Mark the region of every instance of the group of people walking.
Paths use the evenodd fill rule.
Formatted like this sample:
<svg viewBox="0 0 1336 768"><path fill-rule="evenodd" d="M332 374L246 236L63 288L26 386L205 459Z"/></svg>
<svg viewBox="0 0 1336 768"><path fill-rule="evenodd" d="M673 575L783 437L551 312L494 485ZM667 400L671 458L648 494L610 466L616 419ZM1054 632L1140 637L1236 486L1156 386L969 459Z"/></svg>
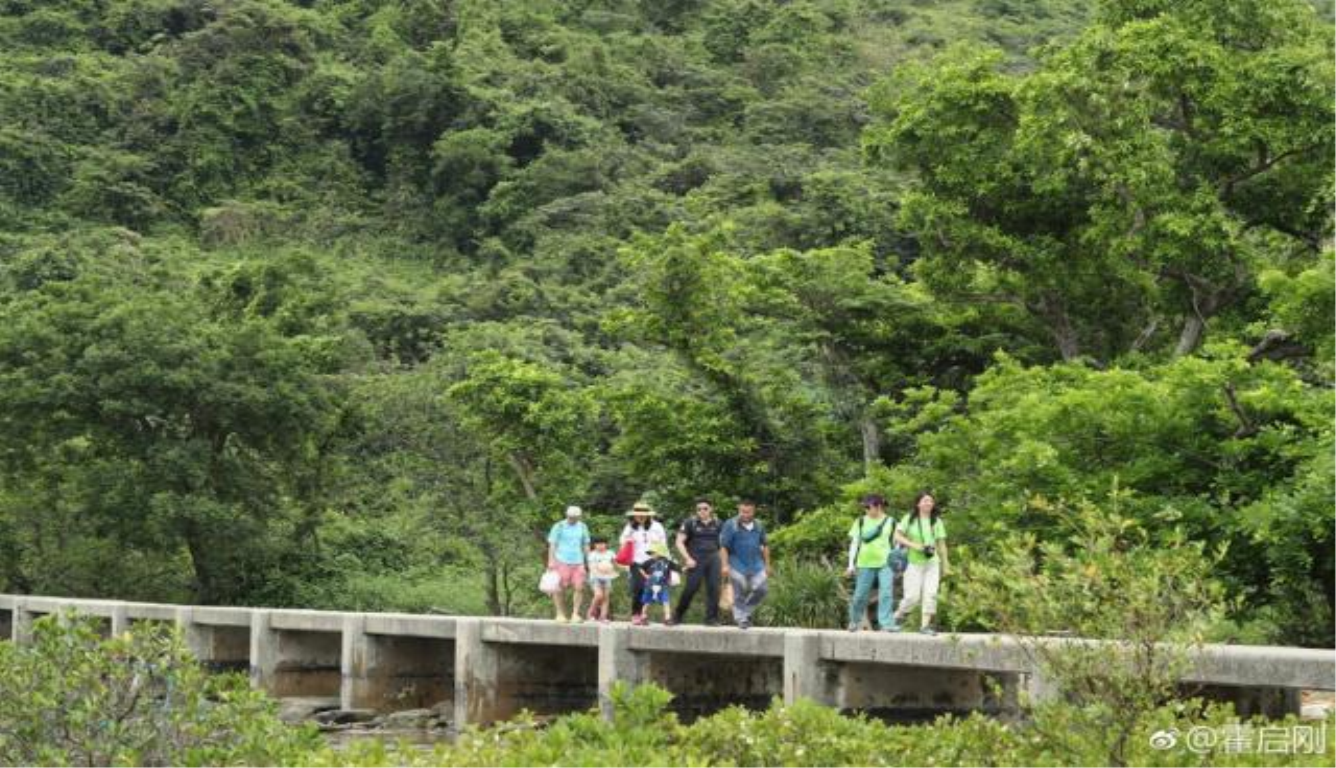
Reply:
<svg viewBox="0 0 1336 768"><path fill-rule="evenodd" d="M721 605L730 610L736 627L750 629L754 613L767 594L772 565L766 528L756 516L756 504L746 499L737 505L736 516L721 522L709 498L696 500L695 513L680 524L673 542L682 562L671 558L667 532L650 505L638 501L628 513L614 552L607 538L591 536L579 506L567 507L565 519L554 524L548 533L547 580L558 622L611 621L611 590L616 579L625 571L631 599L633 625L647 625L656 605L665 625L680 624L703 585L705 592L705 625L718 626ZM921 631L932 634L938 588L948 569L946 531L932 495L924 492L917 497L913 510L897 521L888 515L884 497L874 494L862 498L864 513L850 528L847 575L855 579L849 610L849 630L856 631L861 627L874 586L878 590L875 629L895 632L911 610L921 605ZM895 576L902 573L904 598L897 612L894 602ZM587 615L582 613L583 591L587 582L593 594ZM677 585L683 588L675 604L670 597ZM571 612L566 611L565 595L570 592Z"/></svg>

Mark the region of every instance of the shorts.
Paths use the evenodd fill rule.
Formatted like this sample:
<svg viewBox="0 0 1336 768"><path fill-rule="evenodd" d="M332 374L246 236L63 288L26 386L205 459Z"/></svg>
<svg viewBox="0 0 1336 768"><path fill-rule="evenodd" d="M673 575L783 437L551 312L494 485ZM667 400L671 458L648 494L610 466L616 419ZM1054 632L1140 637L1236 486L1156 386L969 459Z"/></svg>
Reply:
<svg viewBox="0 0 1336 768"><path fill-rule="evenodd" d="M661 587L656 595L652 587L646 586L643 591L641 597L641 602L646 605L655 604L670 605L670 591L668 586Z"/></svg>
<svg viewBox="0 0 1336 768"><path fill-rule="evenodd" d="M586 580L586 567L582 564L571 564L557 563L555 568L560 580L560 586L563 588L582 588Z"/></svg>
<svg viewBox="0 0 1336 768"><path fill-rule="evenodd" d="M592 588L596 590L605 591L610 589L613 581L613 577L597 576L590 576L589 579Z"/></svg>

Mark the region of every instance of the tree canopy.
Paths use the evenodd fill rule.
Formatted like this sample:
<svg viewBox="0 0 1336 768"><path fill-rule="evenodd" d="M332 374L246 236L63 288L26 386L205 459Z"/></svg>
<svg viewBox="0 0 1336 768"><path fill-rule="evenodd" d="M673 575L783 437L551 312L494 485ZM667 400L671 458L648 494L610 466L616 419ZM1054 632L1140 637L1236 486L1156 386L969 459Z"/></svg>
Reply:
<svg viewBox="0 0 1336 768"><path fill-rule="evenodd" d="M1225 631L1239 638L1291 643L1332 643L1333 98L1330 6L1294 0L936 0L903 4L889 0L450 0L124 0L0 1L0 587L12 591L183 601L521 613L532 608L542 533L567 503L590 509L595 533L616 533L624 509L643 497L675 521L696 495L760 501L782 558L837 556L858 493L881 489L900 508L922 487L937 490L964 557L994 559L1004 531L1068 538L1052 504L1114 504L1146 529L1171 528L1216 554L1214 573L1238 600Z"/></svg>

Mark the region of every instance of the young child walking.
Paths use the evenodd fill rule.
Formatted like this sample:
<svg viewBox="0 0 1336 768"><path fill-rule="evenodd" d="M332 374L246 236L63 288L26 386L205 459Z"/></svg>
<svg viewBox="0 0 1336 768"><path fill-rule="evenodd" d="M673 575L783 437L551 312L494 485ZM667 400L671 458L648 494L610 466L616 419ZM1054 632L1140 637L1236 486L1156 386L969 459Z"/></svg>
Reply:
<svg viewBox="0 0 1336 768"><path fill-rule="evenodd" d="M650 606L656 604L662 606L664 624L671 627L674 623L670 602L670 589L672 581L672 573L681 573L680 567L669 558L666 544L656 541L649 550L650 558L643 563L632 567L640 569L640 574L644 584L641 600L643 606L639 614L632 618L632 623L643 626L649 623Z"/></svg>
<svg viewBox="0 0 1336 768"><path fill-rule="evenodd" d="M608 623L611 619L610 607L611 597L611 585L617 574L617 570L614 561L615 555L608 547L608 540L604 537L594 537L591 542L592 548L587 558L589 567L593 596L588 616L588 620Z"/></svg>

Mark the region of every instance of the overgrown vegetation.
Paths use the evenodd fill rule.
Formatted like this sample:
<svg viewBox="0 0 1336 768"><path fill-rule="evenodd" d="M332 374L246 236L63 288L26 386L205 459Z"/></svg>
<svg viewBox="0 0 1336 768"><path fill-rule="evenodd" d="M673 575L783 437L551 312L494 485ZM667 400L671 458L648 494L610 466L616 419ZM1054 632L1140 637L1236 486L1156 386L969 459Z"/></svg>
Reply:
<svg viewBox="0 0 1336 768"><path fill-rule="evenodd" d="M1117 504L1160 545L1180 534L1213 555L1210 574L1231 596L1227 637L1319 646L1333 643L1332 93L1329 2L1105 0L682 0L394 0L124 0L1 0L0 21L0 590L168 601L516 613L536 610L542 531L567 502L592 510L595 532L615 534L626 505L644 496L675 520L696 494L759 499L792 584L776 584L771 619L821 625L841 586L813 570L839 556L857 493L877 489L902 507L927 486L944 502L958 563L1001 561L1011 531L1058 543L1073 534L1045 505ZM942 617L963 628L983 619L950 603Z"/></svg>
<svg viewBox="0 0 1336 768"><path fill-rule="evenodd" d="M322 743L314 726L291 727L277 720L277 703L261 692L251 690L244 675L210 674L194 660L178 636L168 629L137 626L125 635L103 638L97 620L68 614L44 617L33 623L31 644L0 643L0 765L170 766L175 765L301 765L300 755L319 748Z"/></svg>

